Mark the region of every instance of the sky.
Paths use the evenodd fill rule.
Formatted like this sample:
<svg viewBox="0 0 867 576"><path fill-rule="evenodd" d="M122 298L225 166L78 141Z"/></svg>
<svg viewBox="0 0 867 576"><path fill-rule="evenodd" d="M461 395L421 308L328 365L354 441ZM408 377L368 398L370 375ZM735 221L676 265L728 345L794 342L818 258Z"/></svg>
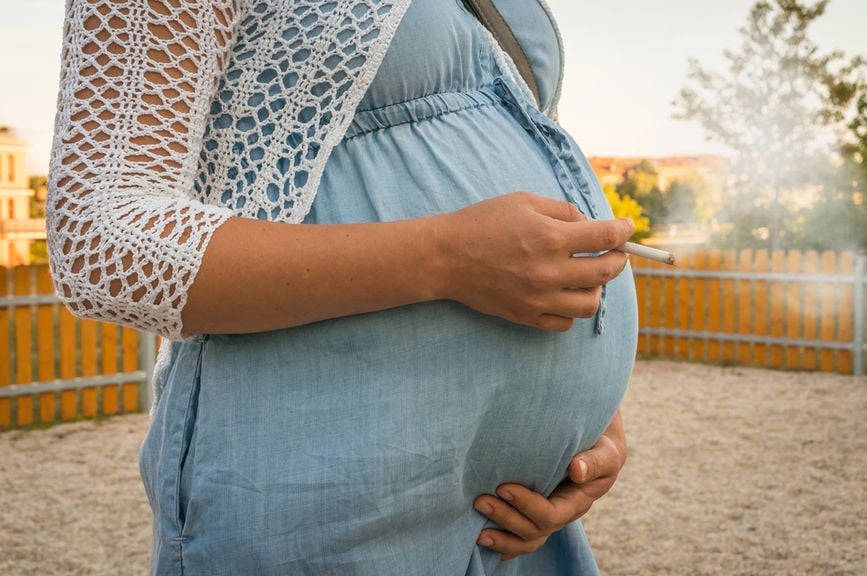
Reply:
<svg viewBox="0 0 867 576"><path fill-rule="evenodd" d="M719 145L706 142L702 130L696 125L672 119L672 103L685 81L688 57L693 56L709 68L723 70L722 50L739 45L737 29L744 23L753 0L548 0L564 39L566 55L563 92L560 107L560 121L588 155L653 156L725 152ZM37 175L47 172L58 86L63 19L64 0L3 0L0 35L0 124L11 125L30 148L30 172ZM851 55L867 55L867 0L832 0L827 12L815 25L812 35L822 50L840 49Z"/></svg>

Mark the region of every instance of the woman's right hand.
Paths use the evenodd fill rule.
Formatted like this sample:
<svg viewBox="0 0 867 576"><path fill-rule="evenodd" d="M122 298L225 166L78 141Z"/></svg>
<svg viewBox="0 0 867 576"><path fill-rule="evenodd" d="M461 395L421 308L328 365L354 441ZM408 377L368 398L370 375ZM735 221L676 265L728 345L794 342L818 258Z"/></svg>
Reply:
<svg viewBox="0 0 867 576"><path fill-rule="evenodd" d="M589 220L573 204L527 192L515 192L479 202L458 210L441 215L438 232L447 261L441 297L458 301L481 312L549 331L565 331L571 328L575 318L589 318L597 313L602 286L621 273L627 261L627 254L613 249L628 241L635 230L631 219ZM593 253L608 250L600 256L570 257L574 253Z"/></svg>

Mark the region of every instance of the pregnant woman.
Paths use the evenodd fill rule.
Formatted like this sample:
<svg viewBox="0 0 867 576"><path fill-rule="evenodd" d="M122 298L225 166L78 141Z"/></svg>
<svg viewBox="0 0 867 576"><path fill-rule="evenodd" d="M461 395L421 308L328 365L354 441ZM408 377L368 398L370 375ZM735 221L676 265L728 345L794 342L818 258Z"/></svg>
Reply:
<svg viewBox="0 0 867 576"><path fill-rule="evenodd" d="M594 446L609 426L619 426L618 409L633 367L636 338L635 294L625 255L614 249L630 237L631 225L614 219L587 161L571 137L552 120L561 79L558 34L545 4L523 0L497 2L534 66L540 101L538 106L506 53L460 0L292 2L284 1L70 0L47 215L52 271L58 293L77 315L128 324L163 335L154 381L156 401L140 454L141 475L154 513L152 574L206 575L503 575L596 574L596 566L578 520L547 536L539 549L508 552L506 542L558 520L520 489L522 485L544 499L568 479L573 456ZM519 497L508 514L506 485Z"/></svg>

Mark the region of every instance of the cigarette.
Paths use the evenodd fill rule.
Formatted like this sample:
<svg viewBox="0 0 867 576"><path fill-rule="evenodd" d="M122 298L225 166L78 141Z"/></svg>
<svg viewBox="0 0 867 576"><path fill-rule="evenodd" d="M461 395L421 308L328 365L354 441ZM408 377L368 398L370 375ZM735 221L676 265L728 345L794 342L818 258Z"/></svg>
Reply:
<svg viewBox="0 0 867 576"><path fill-rule="evenodd" d="M616 249L625 253L645 258L662 263L676 266L676 260L675 255L669 252L630 242L628 242Z"/></svg>

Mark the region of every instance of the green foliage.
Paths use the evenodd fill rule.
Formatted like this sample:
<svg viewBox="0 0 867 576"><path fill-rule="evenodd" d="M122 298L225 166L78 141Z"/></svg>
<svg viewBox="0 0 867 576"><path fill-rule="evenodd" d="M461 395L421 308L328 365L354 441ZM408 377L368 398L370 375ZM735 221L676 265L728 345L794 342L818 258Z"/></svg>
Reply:
<svg viewBox="0 0 867 576"><path fill-rule="evenodd" d="M655 167L648 160L644 160L625 172L623 181L617 186L616 191L621 197L633 199L641 207L642 211L651 222L655 224L665 221L667 214L667 205L665 197L659 186L659 178Z"/></svg>
<svg viewBox="0 0 867 576"><path fill-rule="evenodd" d="M803 233L805 247L820 250L833 250L867 248L867 208L861 195L857 193L848 195L841 193L833 198L824 198L813 207L805 221Z"/></svg>
<svg viewBox="0 0 867 576"><path fill-rule="evenodd" d="M805 214L802 232L804 245L816 249L867 249L867 180L864 164L857 161L859 153L855 152L844 160L827 179L829 184L818 202Z"/></svg>
<svg viewBox="0 0 867 576"><path fill-rule="evenodd" d="M841 52L822 53L808 36L809 27L824 14L828 0L808 4L795 0L762 0L755 3L742 30L740 48L724 52L729 68L724 74L707 70L691 59L688 81L675 104L675 118L699 122L709 138L727 146L736 154L719 219L726 223L717 241L731 247L764 247L775 249L833 241L833 248L852 247L853 243L867 244L858 232L867 226L849 182L840 177L839 159L842 155L845 165L865 165L867 126L863 60L847 60ZM855 218L852 226L844 225L845 219L833 234L822 234L820 229L838 225L832 218Z"/></svg>
<svg viewBox="0 0 867 576"><path fill-rule="evenodd" d="M707 225L716 217L723 204L723 194L724 176L720 174L706 177L696 171L682 176L672 181L666 193L667 199L668 224L682 224Z"/></svg>
<svg viewBox="0 0 867 576"><path fill-rule="evenodd" d="M719 209L720 184L716 182L709 181L696 171L682 176L678 179L672 181L667 189L661 188L659 175L653 164L645 160L627 171L622 181L613 191L623 198L634 200L642 210L643 215L647 217L651 225L655 227L673 224L706 224L711 220Z"/></svg>
<svg viewBox="0 0 867 576"><path fill-rule="evenodd" d="M49 258L47 248L47 242L44 240L33 240L30 245L30 263L34 265L37 264L48 263Z"/></svg>
<svg viewBox="0 0 867 576"><path fill-rule="evenodd" d="M640 241L650 235L650 221L643 213L642 206L632 198L628 196L620 196L613 185L606 185L604 189L605 196L611 207L615 217L623 217L632 219L635 224L635 230L632 241Z"/></svg>

